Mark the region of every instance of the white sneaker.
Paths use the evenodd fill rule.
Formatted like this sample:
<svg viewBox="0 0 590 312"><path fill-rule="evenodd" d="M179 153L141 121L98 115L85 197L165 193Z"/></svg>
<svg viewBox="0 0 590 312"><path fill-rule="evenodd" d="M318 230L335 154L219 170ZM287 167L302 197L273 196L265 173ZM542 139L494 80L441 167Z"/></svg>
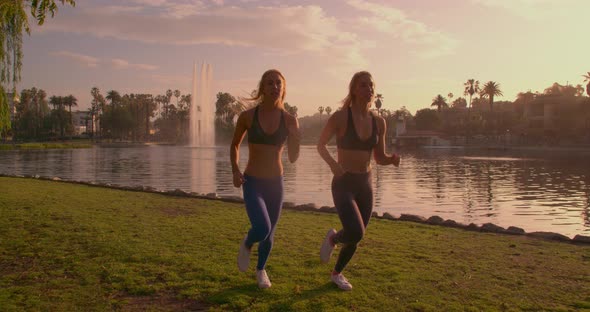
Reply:
<svg viewBox="0 0 590 312"><path fill-rule="evenodd" d="M338 274L332 274L331 277L332 282L334 282L339 288L343 290L348 291L352 290L352 286L344 276L340 273Z"/></svg>
<svg viewBox="0 0 590 312"><path fill-rule="evenodd" d="M336 234L336 230L334 229L330 229L327 233L321 247L320 252L320 257L321 263L328 263L329 261L335 246L332 244L331 237Z"/></svg>
<svg viewBox="0 0 590 312"><path fill-rule="evenodd" d="M243 272L247 271L249 265L250 257L250 250L245 244L247 236L248 235L246 235L240 245L239 250L237 261L238 267L241 272Z"/></svg>
<svg viewBox="0 0 590 312"><path fill-rule="evenodd" d="M271 287L272 285L268 276L265 270L264 269L262 270L258 270L256 271L256 275L258 286L259 288L263 289Z"/></svg>

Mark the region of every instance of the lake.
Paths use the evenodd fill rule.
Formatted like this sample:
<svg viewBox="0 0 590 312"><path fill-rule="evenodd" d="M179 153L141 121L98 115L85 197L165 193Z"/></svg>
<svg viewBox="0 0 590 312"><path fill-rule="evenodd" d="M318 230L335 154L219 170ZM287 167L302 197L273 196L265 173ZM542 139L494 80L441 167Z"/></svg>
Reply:
<svg viewBox="0 0 590 312"><path fill-rule="evenodd" d="M577 234L590 235L590 153L584 152L515 150L497 151L450 149L421 149L401 152L403 162L399 168L374 166L373 176L375 211L381 214L387 211L397 217L403 213L416 214L427 218L433 215L467 224L472 223L481 224L491 222L503 227L518 226L528 232L539 231L552 231L572 237ZM179 146L147 145L132 147L95 147L87 149L0 151L0 173L10 175L37 175L72 180L115 184L129 186L150 186L160 190L181 189L188 192L207 193L215 192L220 196L241 196L241 190L232 186L228 147L196 148ZM285 178L285 201L301 204L313 203L319 206L333 206L330 188L332 175L328 167L318 155L314 146L302 146L299 160L294 165L288 162L284 152ZM241 147L240 167L244 169L247 156L247 147Z"/></svg>

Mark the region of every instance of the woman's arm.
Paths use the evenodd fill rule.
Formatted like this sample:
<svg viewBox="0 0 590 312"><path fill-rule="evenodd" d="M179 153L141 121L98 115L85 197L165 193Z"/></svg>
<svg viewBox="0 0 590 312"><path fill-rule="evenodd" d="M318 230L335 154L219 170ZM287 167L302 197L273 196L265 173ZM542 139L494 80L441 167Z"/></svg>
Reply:
<svg viewBox="0 0 590 312"><path fill-rule="evenodd" d="M331 170L335 176L341 176L344 172L342 168L329 152L326 147L327 144L332 137L337 134L337 118L338 114L336 111L329 119L322 131L319 139L317 145L317 150L320 155L325 162L329 165Z"/></svg>
<svg viewBox="0 0 590 312"><path fill-rule="evenodd" d="M232 169L233 177L233 183L235 187L240 187L244 183L244 179L242 174L239 168L238 162L239 156L239 148L242 141L245 135L247 129L246 120L246 112L242 112L239 116L236 125L232 141L230 147L230 161Z"/></svg>
<svg viewBox="0 0 590 312"><path fill-rule="evenodd" d="M378 134L378 143L374 151L374 158L377 164L382 165L388 165L392 164L397 167L400 163L400 159L399 155L395 154L390 155L386 154L385 149L385 144L386 124L385 120L379 116L375 116L377 122Z"/></svg>
<svg viewBox="0 0 590 312"><path fill-rule="evenodd" d="M298 159L299 155L300 147L301 135L297 118L293 116L288 113L285 113L287 118L286 117L288 132L288 139L287 144L289 160L292 164Z"/></svg>

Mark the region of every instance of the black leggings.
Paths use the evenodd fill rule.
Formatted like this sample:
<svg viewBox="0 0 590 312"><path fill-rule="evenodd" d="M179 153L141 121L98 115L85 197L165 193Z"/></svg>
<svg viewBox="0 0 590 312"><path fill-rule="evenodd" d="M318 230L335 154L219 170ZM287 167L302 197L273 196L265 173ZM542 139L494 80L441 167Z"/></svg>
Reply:
<svg viewBox="0 0 590 312"><path fill-rule="evenodd" d="M373 196L371 172L363 173L351 173L347 172L339 177L334 177L332 181L332 193L335 206L342 224L342 229L333 238L334 243L343 245L338 257L334 270L339 274L343 270L350 260L355 252L357 247L357 243L362 239L371 216L373 205Z"/></svg>

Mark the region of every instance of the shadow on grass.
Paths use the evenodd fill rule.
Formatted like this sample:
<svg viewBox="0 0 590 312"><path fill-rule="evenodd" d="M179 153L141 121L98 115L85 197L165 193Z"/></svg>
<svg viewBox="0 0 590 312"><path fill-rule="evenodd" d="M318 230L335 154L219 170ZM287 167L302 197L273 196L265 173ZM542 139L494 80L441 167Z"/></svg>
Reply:
<svg viewBox="0 0 590 312"><path fill-rule="evenodd" d="M292 292L286 293L282 291L278 293L271 290L265 290L259 289L255 282L225 289L207 296L206 301L211 304L221 306L222 308L234 310L242 310L254 306L263 306L264 310L277 311L297 311L304 307L322 310L328 308L327 303L321 299L332 293L338 293L342 292L332 283L327 283L315 288L303 290L302 286L296 285Z"/></svg>

